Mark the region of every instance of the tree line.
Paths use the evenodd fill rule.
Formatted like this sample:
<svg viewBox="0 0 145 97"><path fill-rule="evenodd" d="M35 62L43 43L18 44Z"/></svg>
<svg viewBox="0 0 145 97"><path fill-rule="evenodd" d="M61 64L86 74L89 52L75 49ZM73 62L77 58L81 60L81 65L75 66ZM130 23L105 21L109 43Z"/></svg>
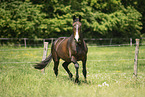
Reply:
<svg viewBox="0 0 145 97"><path fill-rule="evenodd" d="M91 38L96 38L100 37L105 38L138 38L144 35L145 27L145 21L144 23L145 17L145 1L143 0L0 0L0 38L24 38L24 37L37 39L38 38L60 37L61 36L70 36L72 32L72 19L73 15L79 16L80 14L82 17L82 32L84 36L84 37Z"/></svg>

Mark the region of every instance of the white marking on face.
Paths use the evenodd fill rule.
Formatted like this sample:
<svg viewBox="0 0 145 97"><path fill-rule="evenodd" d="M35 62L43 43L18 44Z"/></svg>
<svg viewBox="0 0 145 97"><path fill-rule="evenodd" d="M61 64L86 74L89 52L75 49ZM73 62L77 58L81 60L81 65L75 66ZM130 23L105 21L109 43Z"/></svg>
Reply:
<svg viewBox="0 0 145 97"><path fill-rule="evenodd" d="M79 39L79 34L78 29L78 25L76 25L76 31L75 38L77 42Z"/></svg>

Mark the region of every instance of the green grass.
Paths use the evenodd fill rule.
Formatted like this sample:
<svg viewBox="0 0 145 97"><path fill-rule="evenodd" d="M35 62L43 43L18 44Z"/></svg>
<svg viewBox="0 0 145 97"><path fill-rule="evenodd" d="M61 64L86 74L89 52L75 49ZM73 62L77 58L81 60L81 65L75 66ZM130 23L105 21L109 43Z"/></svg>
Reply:
<svg viewBox="0 0 145 97"><path fill-rule="evenodd" d="M138 76L136 80L133 76L134 59L135 47L132 47L89 47L87 66L87 72L88 70L87 79L88 83L85 83L82 73L82 67L81 62L79 62L80 66L79 72L80 78L80 84L73 83L75 81L70 80L66 72L61 65L63 63L62 59L60 62L59 69L59 74L57 78L55 76L53 72L53 62L51 62L49 66L47 66L45 70L46 74L42 74L41 71L35 69L31 66L35 63L26 63L29 62L37 62L41 61L43 53L43 48L24 48L0 47L0 97L16 97L20 96L24 97L144 97L145 93L145 60L139 60L138 65ZM145 59L145 46L140 46L139 59ZM75 69L73 64L70 64L69 67L73 74L75 79ZM23 62L21 63L12 63L14 62ZM50 50L49 48L48 53L49 55Z"/></svg>

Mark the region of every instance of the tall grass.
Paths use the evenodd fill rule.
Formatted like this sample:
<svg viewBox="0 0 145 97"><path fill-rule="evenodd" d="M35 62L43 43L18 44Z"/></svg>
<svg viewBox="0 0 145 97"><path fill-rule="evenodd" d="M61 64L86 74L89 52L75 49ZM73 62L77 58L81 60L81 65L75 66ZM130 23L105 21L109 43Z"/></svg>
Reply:
<svg viewBox="0 0 145 97"><path fill-rule="evenodd" d="M139 60L138 65L138 75L137 79L133 78L133 73L134 57L135 47L89 47L87 66L87 83L84 82L82 71L82 67L81 62L79 62L80 66L79 71L80 79L81 83L77 84L72 80L70 80L66 72L61 65L63 62L63 60L60 60L59 70L59 74L57 78L53 72L53 62L51 62L49 66L47 66L45 70L46 74L42 74L39 70L34 69L32 66L35 62L41 61L43 53L43 48L18 48L0 47L0 97L15 97L19 96L26 97L144 97L145 93L145 60ZM139 50L139 59L145 59L145 46L141 46ZM75 69L73 64L70 64L69 67L75 78ZM22 62L20 63L14 63L16 62ZM49 49L48 55L50 51Z"/></svg>

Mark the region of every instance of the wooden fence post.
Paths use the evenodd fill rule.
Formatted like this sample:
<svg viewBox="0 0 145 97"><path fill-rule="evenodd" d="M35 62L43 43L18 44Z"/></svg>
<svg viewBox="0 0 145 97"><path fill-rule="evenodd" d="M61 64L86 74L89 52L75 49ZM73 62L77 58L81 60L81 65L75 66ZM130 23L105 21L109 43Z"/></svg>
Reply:
<svg viewBox="0 0 145 97"><path fill-rule="evenodd" d="M53 43L53 38L51 38L51 46Z"/></svg>
<svg viewBox="0 0 145 97"><path fill-rule="evenodd" d="M43 39L43 44L45 41L45 39Z"/></svg>
<svg viewBox="0 0 145 97"><path fill-rule="evenodd" d="M132 46L132 38L130 38L130 46Z"/></svg>
<svg viewBox="0 0 145 97"><path fill-rule="evenodd" d="M42 61L46 59L48 47L48 42L44 42L44 49L43 54ZM44 73L45 73L45 69L41 69L41 72Z"/></svg>
<svg viewBox="0 0 145 97"><path fill-rule="evenodd" d="M27 45L26 44L26 38L24 38L24 39L25 49Z"/></svg>
<svg viewBox="0 0 145 97"><path fill-rule="evenodd" d="M112 43L112 37L110 40L110 46Z"/></svg>
<svg viewBox="0 0 145 97"><path fill-rule="evenodd" d="M139 47L139 39L136 39L136 44L135 53L134 66L134 76L137 77L137 67L138 59Z"/></svg>

